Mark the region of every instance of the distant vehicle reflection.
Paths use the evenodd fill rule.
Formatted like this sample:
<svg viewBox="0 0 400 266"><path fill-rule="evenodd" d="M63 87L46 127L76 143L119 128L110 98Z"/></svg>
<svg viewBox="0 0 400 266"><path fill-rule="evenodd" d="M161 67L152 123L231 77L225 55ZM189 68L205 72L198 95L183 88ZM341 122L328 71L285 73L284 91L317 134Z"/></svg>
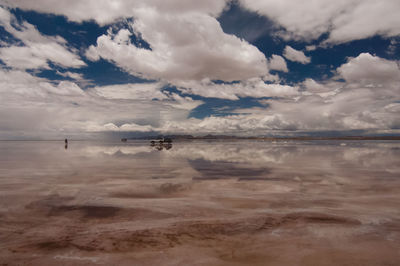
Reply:
<svg viewBox="0 0 400 266"><path fill-rule="evenodd" d="M160 151L164 149L166 150L170 150L172 147L173 146L172 143L151 143L151 146Z"/></svg>
<svg viewBox="0 0 400 266"><path fill-rule="evenodd" d="M151 140L149 145L160 151L164 149L169 150L172 148L172 139L168 138L159 138L161 139Z"/></svg>
<svg viewBox="0 0 400 266"><path fill-rule="evenodd" d="M155 143L157 144L152 144L151 146L160 151L164 150L164 149L168 150L172 149L172 144L170 143L165 143L159 144L161 143Z"/></svg>

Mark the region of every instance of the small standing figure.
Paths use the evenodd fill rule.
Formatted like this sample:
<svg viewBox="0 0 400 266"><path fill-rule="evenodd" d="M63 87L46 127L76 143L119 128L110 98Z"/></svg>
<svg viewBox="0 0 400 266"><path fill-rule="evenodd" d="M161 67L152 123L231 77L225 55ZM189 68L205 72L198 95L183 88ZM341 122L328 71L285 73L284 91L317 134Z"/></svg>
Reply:
<svg viewBox="0 0 400 266"><path fill-rule="evenodd" d="M69 148L68 147L68 141L69 140L65 139L65 149Z"/></svg>

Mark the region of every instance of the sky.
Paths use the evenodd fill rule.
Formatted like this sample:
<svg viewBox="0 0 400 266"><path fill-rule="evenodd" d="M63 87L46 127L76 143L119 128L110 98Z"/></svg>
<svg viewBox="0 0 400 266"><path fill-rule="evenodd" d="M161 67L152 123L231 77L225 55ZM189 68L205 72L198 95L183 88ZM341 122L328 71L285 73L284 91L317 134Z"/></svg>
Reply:
<svg viewBox="0 0 400 266"><path fill-rule="evenodd" d="M339 135L400 135L400 0L350 0L202 0L85 0L0 0L0 139L45 139L70 138L127 137L163 134L187 134L196 135L217 134L247 136Z"/></svg>

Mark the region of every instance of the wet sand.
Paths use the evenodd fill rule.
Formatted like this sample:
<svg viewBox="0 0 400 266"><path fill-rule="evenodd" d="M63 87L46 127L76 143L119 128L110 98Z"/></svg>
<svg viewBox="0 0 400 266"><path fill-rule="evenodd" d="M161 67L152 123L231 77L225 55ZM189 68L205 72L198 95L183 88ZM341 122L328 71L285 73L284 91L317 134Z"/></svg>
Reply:
<svg viewBox="0 0 400 266"><path fill-rule="evenodd" d="M61 142L0 142L0 265L319 265L400 265L400 141L317 141L285 142L239 141L211 142L199 141L174 143L171 149L158 150L144 142L110 143L72 141L66 150Z"/></svg>

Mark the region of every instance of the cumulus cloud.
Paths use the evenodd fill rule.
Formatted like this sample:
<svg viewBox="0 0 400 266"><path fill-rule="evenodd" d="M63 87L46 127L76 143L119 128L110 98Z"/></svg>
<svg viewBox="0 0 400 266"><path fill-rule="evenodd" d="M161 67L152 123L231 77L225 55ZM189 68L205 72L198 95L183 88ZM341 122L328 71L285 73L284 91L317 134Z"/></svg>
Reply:
<svg viewBox="0 0 400 266"><path fill-rule="evenodd" d="M49 61L63 68L86 66L75 51L62 37L42 35L32 24L16 20L6 8L0 8L0 25L18 41L18 45L1 42L0 58L8 67L0 70L0 137L26 136L59 137L64 134L96 134L100 132L151 132L201 134L214 133L253 135L276 134L301 131L340 130L395 130L399 129L400 73L398 62L363 53L338 67L333 78L319 81L308 78L297 84L285 85L278 75L270 75L269 69L284 72L289 72L284 57L274 54L268 60L255 46L235 36L224 33L216 18L223 10L226 4L224 0L188 1L135 1L75 0L58 2L46 0L31 1L25 0L1 1L1 5L64 15L71 21L80 22L91 19L102 25L119 21L86 50L85 55L91 61L108 60L133 75L156 81L150 83L97 86L82 91L79 81L84 77L74 71L60 70L55 72L73 81L49 81L24 71L28 69L50 69ZM393 15L399 1L388 0L385 4L372 0L305 1L298 3L289 0L275 1L240 0L243 6L271 18L286 29L285 37L309 41L316 39L324 33L329 32L327 43L340 43L375 35L390 36L399 34L397 14ZM232 110L238 114L223 117L211 116L202 119L188 118L191 110L204 103L189 95L235 100L245 97L262 98L263 107ZM287 60L307 64L312 60L302 52L286 45L283 55ZM140 39L149 44L150 49L135 45L130 39ZM164 87L174 85L180 93L168 92ZM317 46L307 46L306 51L313 51ZM367 25L358 31L356 25ZM133 18L133 20L118 20L121 18Z"/></svg>
<svg viewBox="0 0 400 266"><path fill-rule="evenodd" d="M159 100L161 104L179 109L191 110L202 104L203 102L198 100L194 100L190 97L186 96L186 97L181 96L175 93L171 93L167 91L161 91L165 84L158 82L154 83L144 83L124 84L104 86L97 86L90 88L86 91L89 95L93 95L105 98L106 99L131 100L145 100L150 101Z"/></svg>
<svg viewBox="0 0 400 266"><path fill-rule="evenodd" d="M48 3L41 5L33 5L28 1L18 1L9 4L23 8L66 15L70 20L81 21L88 19L94 19L99 23L105 23L123 17L134 17L134 21L126 23L125 27L118 29L111 27L107 33L98 37L96 45L90 46L86 53L88 59L95 61L101 58L111 61L132 75L158 80L162 83L168 83L179 87L182 91L207 97L215 97L236 100L240 97L284 97L297 94L297 88L278 84L265 84L262 79L269 81L279 81L277 76L270 75L268 71L268 65L276 70L287 72L286 62L281 56L273 55L269 62L261 52L254 46L232 35L225 34L215 17L225 8L225 1L213 1L209 2L188 1L184 4L172 1L167 3L159 1L150 1L145 3L138 1L116 1L113 5L106 1L96 1L96 5L105 7L109 15L99 16L102 11L97 10L92 14L92 9L88 8L88 12L82 12L75 10L79 7L94 5L91 1L72 1L68 6L62 7ZM153 94L156 98L160 96L160 92L150 87L140 86L141 93L137 88L124 89L125 98L129 93L133 97L141 97L147 93L147 98ZM96 92L107 97L117 97L122 92L117 86L111 87ZM151 49L146 49L135 45L130 41L132 34L148 43ZM240 83L222 85L215 84L211 80L235 81Z"/></svg>
<svg viewBox="0 0 400 266"><path fill-rule="evenodd" d="M317 49L317 46L315 45L307 45L306 48L307 51L313 51Z"/></svg>
<svg viewBox="0 0 400 266"><path fill-rule="evenodd" d="M372 132L379 132L383 131L393 133L399 132L400 118L400 82L398 78L399 67L395 61L391 61L368 54L361 54L355 58L349 58L348 62L338 68L336 77L320 82L308 78L300 85L306 89L299 95L282 99L266 99L261 102L269 108L250 108L233 110L240 115L217 117L213 116L202 119L193 118L180 121L167 121L158 130L162 132L179 132L203 134L208 133L213 133L266 135L271 134L295 134L295 132L365 130ZM338 77L346 81L336 81Z"/></svg>
<svg viewBox="0 0 400 266"><path fill-rule="evenodd" d="M269 60L268 65L271 70L275 70L279 71L288 72L288 70L286 62L284 58L278 55L273 54Z"/></svg>
<svg viewBox="0 0 400 266"><path fill-rule="evenodd" d="M156 101L152 101L144 93L143 97L137 85L126 85L127 92L121 87L99 87L85 92L72 82L52 84L22 71L4 70L0 72L1 99L3 104L0 108L0 122L2 126L1 136L7 136L7 132L34 132L38 134L72 134L72 132L85 132L89 134L101 132L149 132L203 134L229 134L246 135L293 134L300 131L350 130L386 130L394 133L400 124L399 108L400 82L393 79L389 82L377 74L369 79L367 85L361 77L358 81L359 73L353 75L353 70L363 65L353 66L365 57L393 67L390 61L370 55L360 54L338 68L338 77L346 77L345 81L337 81L336 78L320 82L309 79L302 84L306 90L299 92L294 87L289 89L296 93L289 97L263 100L263 104L268 104L268 108L259 107L233 110L239 114L222 117L211 116L203 119L187 118L190 111L201 103L190 98L167 92ZM229 87L226 94L234 94L232 84L213 84L218 87L214 91L221 90L225 85ZM116 97L107 97L106 89L114 90ZM382 66L375 62L375 71L379 72ZM152 84L155 92L160 84ZM236 86L242 86L238 82ZM277 95L283 95L280 91Z"/></svg>
<svg viewBox="0 0 400 266"><path fill-rule="evenodd" d="M260 78L253 78L237 83L226 83L218 84L206 79L199 82L187 81L183 81L177 84L179 91L186 93L199 95L205 97L228 99L233 100L237 100L241 97L252 97L256 98L269 97L283 97L294 96L298 94L298 87L278 84L267 84Z"/></svg>
<svg viewBox="0 0 400 266"><path fill-rule="evenodd" d="M173 107L179 109L191 110L194 109L205 102L198 100L193 100L191 97L187 96L184 97L179 95L175 93L171 93L167 96L173 101L164 101L165 104Z"/></svg>
<svg viewBox="0 0 400 266"><path fill-rule="evenodd" d="M1 0L0 3L12 7L16 7L28 10L33 10L46 13L62 15L66 16L70 21L81 22L87 20L93 20L102 25L108 24L120 18L127 17L131 17L135 10L144 8L145 9L150 6L156 8L158 12L166 12L172 15L178 15L182 13L199 12L210 14L215 17L222 11L226 4L227 0L202 0L204 1L190 0L185 1L175 0L166 1L160 0L149 0L145 1L137 0L88 0L84 1L78 0L61 1L43 0L38 0L34 1L28 0Z"/></svg>
<svg viewBox="0 0 400 266"><path fill-rule="evenodd" d="M106 123L108 124L100 125L90 125L85 129L89 132L149 132L153 131L153 127L149 125L139 125L135 123L124 124L120 126L118 126L113 123Z"/></svg>
<svg viewBox="0 0 400 266"><path fill-rule="evenodd" d="M224 33L218 21L208 12L201 8L183 12L179 14L173 14L167 10L160 11L159 7L148 4L136 9L132 13L135 22L127 22L124 28L116 29L110 28L107 34L100 36L97 40L96 45L90 46L85 55L90 59L95 61L101 58L111 61L133 75L168 83L178 87L181 91L202 96L236 100L240 97L265 97L294 95L297 89L291 87L277 84L271 85L265 84L262 79L269 80L273 78L268 71L268 61L263 54L254 46L235 36ZM282 71L288 71L284 59L275 55L269 64ZM148 43L151 49L136 46L129 40L132 35L142 39ZM227 82L235 82L235 84L228 84L217 85L211 80L219 80Z"/></svg>
<svg viewBox="0 0 400 266"><path fill-rule="evenodd" d="M268 115L279 114L281 119L297 130L311 131L316 130L330 130L383 129L397 129L400 122L399 110L397 104L400 100L400 70L397 62L388 60L367 53L363 53L354 58L349 58L347 62L337 69L337 75L333 79L317 82L311 79L306 79L302 85L305 89L300 97L279 101L271 99L263 102L269 104L269 110L247 110L248 112ZM338 78L346 80L337 82Z"/></svg>
<svg viewBox="0 0 400 266"><path fill-rule="evenodd" d="M166 95L159 90L163 87L162 83L144 83L140 84L125 84L105 86L98 86L88 89L88 93L93 93L105 98L110 99L123 99L127 100L138 99L143 100L162 99L166 99L168 95Z"/></svg>
<svg viewBox="0 0 400 266"><path fill-rule="evenodd" d="M297 50L287 45L284 50L283 56L287 59L291 61L297 62L303 64L307 64L311 62L311 58L306 56L305 55L302 51Z"/></svg>
<svg viewBox="0 0 400 266"><path fill-rule="evenodd" d="M317 94L322 97L332 95L332 93L336 93L342 86L343 84L337 82L331 81L330 81L323 83L316 82L316 81L310 78L308 78L302 82L303 87L307 90L302 94L306 94L307 92Z"/></svg>
<svg viewBox="0 0 400 266"><path fill-rule="evenodd" d="M17 70L0 70L0 89L3 93L3 97L14 95L19 95L20 98L25 96L27 100L32 99L30 100L44 98L50 95L79 96L84 93L75 83L67 81L62 81L55 85L43 79L35 77L25 72ZM6 102L3 103L6 105Z"/></svg>
<svg viewBox="0 0 400 266"><path fill-rule="evenodd" d="M155 9L149 8L135 11L135 21L130 25L134 32L127 29L122 29L115 33L110 30L108 34L98 37L96 46L91 46L87 52L88 59L97 61L100 57L113 62L131 74L151 79L161 79L170 82L177 80L201 80L205 78L229 81L245 79L268 74L266 58L257 48L242 40L232 35L225 34L216 19L204 13L184 13L174 16L170 14L160 13ZM136 46L129 41L129 37L134 34L142 38L150 45L151 50Z"/></svg>
<svg viewBox="0 0 400 266"><path fill-rule="evenodd" d="M84 80L84 79L83 75L79 73L73 72L68 71L64 72L57 71L56 73L60 75L60 76L67 77L74 80Z"/></svg>
<svg viewBox="0 0 400 266"><path fill-rule="evenodd" d="M276 130L283 132L286 130L290 130L291 125L287 124L285 121L281 120L278 114L273 114L269 115L265 114L261 115L249 114L251 115L236 115L221 117L211 116L200 120L200 119L191 118L184 121L166 121L160 129L160 131L169 133L172 132L181 132L193 134L206 134L210 133L215 134L221 134L222 132L225 134L248 135L260 135L270 133Z"/></svg>
<svg viewBox="0 0 400 266"><path fill-rule="evenodd" d="M127 131L146 132L153 127L158 127L166 121L178 121L186 119L191 109L203 102L194 100L189 97L182 97L167 93L163 96L159 95L160 100L152 100L145 94L140 93L144 91L139 89L139 85L128 84L115 87L99 87L86 91L82 90L78 85L71 81L50 82L45 79L36 77L26 72L18 70L9 70L1 69L0 74L0 123L0 139L19 138L62 138L66 136L89 136L95 132L115 131L123 132ZM119 92L116 97L110 97L105 91L109 89Z"/></svg>
<svg viewBox="0 0 400 266"><path fill-rule="evenodd" d="M286 37L296 39L303 39L308 41L316 39L324 33L330 33L327 43L341 43L371 37L378 34L386 37L400 35L400 18L397 11L400 10L400 2L396 0L377 1L373 0L335 0L337 1L323 0L316 1L312 0L299 1L285 0L280 0L278 4L276 0L266 0L262 1L254 0L240 0L241 5L250 10L266 16L275 21L286 29L287 33Z"/></svg>
<svg viewBox="0 0 400 266"><path fill-rule="evenodd" d="M349 58L347 63L344 64L337 69L338 74L348 81L352 82L371 83L384 83L396 81L400 81L400 71L398 63L394 61L392 61L375 56L368 53L361 53L358 57L354 58Z"/></svg>
<svg viewBox="0 0 400 266"><path fill-rule="evenodd" d="M399 35L400 31L399 27L400 19L397 13L400 8L400 2L396 0L377 1L373 0L339 0L335 1L325 0L316 1L312 0L299 1L287 0L266 0L262 1L256 0L239 0L241 6L259 14L266 16L285 28L286 34L281 35L289 38L311 40L316 39L325 33L330 33L327 43L341 43L370 37L378 34L387 37ZM117 0L113 1L101 0L89 0L85 1L75 0L68 1L30 0L0 0L2 5L66 16L69 20L79 22L87 20L93 20L102 25L108 24L120 18L131 17L135 10L152 6L160 13L168 13L174 16L184 13L200 12L216 17L221 13L229 0L214 0L198 1L194 0L184 1L174 0L170 1L154 0L143 1L135 0Z"/></svg>
<svg viewBox="0 0 400 266"><path fill-rule="evenodd" d="M0 58L7 66L18 69L34 69L39 68L50 69L48 61L63 67L71 67L78 68L86 65L79 57L73 49L67 47L66 41L62 38L58 36L55 37L42 35L33 25L26 22L18 22L14 16L6 9L0 6L0 25L8 32L23 43L23 45L8 45L4 47L0 47Z"/></svg>

